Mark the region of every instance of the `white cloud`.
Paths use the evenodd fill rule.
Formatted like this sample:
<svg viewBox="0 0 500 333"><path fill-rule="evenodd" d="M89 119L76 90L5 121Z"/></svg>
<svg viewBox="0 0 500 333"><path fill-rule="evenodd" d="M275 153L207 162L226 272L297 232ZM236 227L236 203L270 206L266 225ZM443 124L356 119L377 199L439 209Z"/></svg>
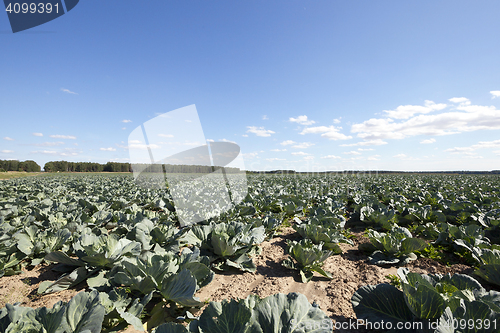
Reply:
<svg viewBox="0 0 500 333"><path fill-rule="evenodd" d="M455 98L450 98L449 101L453 103L458 103L468 105L472 104L471 103L469 99L464 97L453 97Z"/></svg>
<svg viewBox="0 0 500 333"><path fill-rule="evenodd" d="M315 123L316 122L312 120L308 120L308 118L306 115L302 115L295 118L292 117L288 119L291 122L295 122L300 124L301 125L311 125Z"/></svg>
<svg viewBox="0 0 500 333"><path fill-rule="evenodd" d="M375 149L371 148L358 148L358 151L372 151Z"/></svg>
<svg viewBox="0 0 500 333"><path fill-rule="evenodd" d="M46 142L42 143L34 144L35 146L48 147L53 146L57 146L64 145L64 142Z"/></svg>
<svg viewBox="0 0 500 333"><path fill-rule="evenodd" d="M421 141L420 143L423 144L431 144L436 142L437 141L433 138L429 139L426 139Z"/></svg>
<svg viewBox="0 0 500 333"><path fill-rule="evenodd" d="M338 128L333 126L318 126L316 127L310 127L306 128L300 133L301 135L310 134L317 134L322 133L321 136L327 138L331 140L345 140L353 138L351 136L347 136L341 133L338 131L342 128Z"/></svg>
<svg viewBox="0 0 500 333"><path fill-rule="evenodd" d="M338 117L340 118L333 119L333 123L335 124L339 124L341 121L342 117Z"/></svg>
<svg viewBox="0 0 500 333"><path fill-rule="evenodd" d="M421 113L422 114L426 114L434 111L438 111L446 108L447 104L437 104L432 101L427 100L424 102L425 106L407 105L402 105L397 107L396 110L384 110L385 114L390 118L397 119L407 119L412 117L413 115Z"/></svg>
<svg viewBox="0 0 500 333"><path fill-rule="evenodd" d="M290 154L295 155L305 156L310 154L301 151L299 152L293 152Z"/></svg>
<svg viewBox="0 0 500 333"><path fill-rule="evenodd" d="M33 136L41 137L44 135L41 133L32 133Z"/></svg>
<svg viewBox="0 0 500 333"><path fill-rule="evenodd" d="M500 90L496 90L498 91L490 91L490 95L491 93L492 95L493 100L495 98L500 97Z"/></svg>
<svg viewBox="0 0 500 333"><path fill-rule="evenodd" d="M447 135L480 130L491 130L500 129L500 110L496 110L494 106L483 106L461 104L455 108L460 111L445 112L440 114L430 115L419 115L404 121L397 122L390 118L386 119L374 118L370 119L359 124L354 124L351 128L352 133L358 133L357 136L366 140L387 139L403 139L409 137L421 135L436 136Z"/></svg>
<svg viewBox="0 0 500 333"><path fill-rule="evenodd" d="M57 151L53 150L38 150L36 151L32 151L32 153L37 154L35 153L41 154L52 155L56 155L57 153Z"/></svg>
<svg viewBox="0 0 500 333"><path fill-rule="evenodd" d="M377 140L372 140L362 141L357 143L349 144L344 144L340 145L341 147L360 146L370 146L383 145L387 144L387 142L380 139L375 139Z"/></svg>
<svg viewBox="0 0 500 333"><path fill-rule="evenodd" d="M361 155L361 153L357 151L351 151L349 152L345 152L342 154L351 155Z"/></svg>
<svg viewBox="0 0 500 333"><path fill-rule="evenodd" d="M243 153L242 155L245 159L249 160L250 159L257 158L258 156L258 152L253 152L251 153Z"/></svg>
<svg viewBox="0 0 500 333"><path fill-rule="evenodd" d="M310 147L315 145L314 143L304 142L302 143L300 143L296 145L293 145L292 148L305 149L309 148Z"/></svg>
<svg viewBox="0 0 500 333"><path fill-rule="evenodd" d="M63 151L53 151L49 150L33 151L31 153L39 154L52 155L67 157L70 156L76 156L80 153L73 148L68 148Z"/></svg>
<svg viewBox="0 0 500 333"><path fill-rule="evenodd" d="M33 151L30 153L38 153L42 154L55 155L59 153L56 151L52 151L45 150L41 151Z"/></svg>
<svg viewBox="0 0 500 333"><path fill-rule="evenodd" d="M101 151L116 151L116 149L112 147L108 147L110 148L100 148Z"/></svg>
<svg viewBox="0 0 500 333"><path fill-rule="evenodd" d="M406 159L408 156L405 154L396 154L398 155L394 155L393 157L401 159Z"/></svg>
<svg viewBox="0 0 500 333"><path fill-rule="evenodd" d="M262 120L268 120L269 118L268 119L267 115L263 115L262 118Z"/></svg>
<svg viewBox="0 0 500 333"><path fill-rule="evenodd" d="M243 134L242 137L248 137L248 135L247 134Z"/></svg>
<svg viewBox="0 0 500 333"><path fill-rule="evenodd" d="M76 156L79 154L76 152L62 152L58 154L61 156Z"/></svg>
<svg viewBox="0 0 500 333"><path fill-rule="evenodd" d="M173 138L174 136L171 134L158 134L159 137L169 138Z"/></svg>
<svg viewBox="0 0 500 333"><path fill-rule="evenodd" d="M495 155L500 155L500 150L496 150L498 151L493 151L493 153L497 154Z"/></svg>
<svg viewBox="0 0 500 333"><path fill-rule="evenodd" d="M236 142L234 141L228 140L224 138L219 141L223 142L227 142L236 144Z"/></svg>
<svg viewBox="0 0 500 333"><path fill-rule="evenodd" d="M78 93L68 90L70 89L61 88L61 92L62 91L66 93L78 95Z"/></svg>
<svg viewBox="0 0 500 333"><path fill-rule="evenodd" d="M126 127L122 127L122 130L126 130L127 128Z"/></svg>
<svg viewBox="0 0 500 333"><path fill-rule="evenodd" d="M120 122L127 123L131 123L132 121L128 119L125 119Z"/></svg>
<svg viewBox="0 0 500 333"><path fill-rule="evenodd" d="M326 155L328 156L323 156L320 158L325 159L341 159L341 157L340 156L330 155Z"/></svg>
<svg viewBox="0 0 500 333"><path fill-rule="evenodd" d="M282 150L278 149L271 149L271 151L276 152L287 151L287 149L280 149Z"/></svg>
<svg viewBox="0 0 500 333"><path fill-rule="evenodd" d="M318 134L328 132L334 130L339 130L333 126L328 127L326 126L317 126L315 127L310 127L306 128L300 133L301 135L308 134Z"/></svg>
<svg viewBox="0 0 500 333"><path fill-rule="evenodd" d="M14 139L9 137L5 137L2 139L9 141L14 141Z"/></svg>
<svg viewBox="0 0 500 333"><path fill-rule="evenodd" d="M247 129L247 133L253 133L260 137L268 137L275 133L275 132L271 130L267 130L263 127L249 126L247 126L248 130Z"/></svg>
<svg viewBox="0 0 500 333"><path fill-rule="evenodd" d="M286 140L280 143L280 144L284 146L289 145L295 144L297 142L290 140Z"/></svg>
<svg viewBox="0 0 500 333"><path fill-rule="evenodd" d="M368 156L367 160L372 161L379 161L380 159L380 155L374 155L369 157Z"/></svg>
<svg viewBox="0 0 500 333"><path fill-rule="evenodd" d="M482 141L474 145L467 147L456 147L445 150L446 152L457 153L472 152L478 149L484 149L488 148L492 149L496 148L500 148L500 140L496 140L492 141Z"/></svg>
<svg viewBox="0 0 500 333"><path fill-rule="evenodd" d="M277 158L268 158L265 160L270 161L283 161L287 159Z"/></svg>
<svg viewBox="0 0 500 333"><path fill-rule="evenodd" d="M305 160L313 160L314 158L314 156L306 156L302 159Z"/></svg>
<svg viewBox="0 0 500 333"><path fill-rule="evenodd" d="M4 150L0 151L1 153L10 154L8 153L12 153L15 151L9 150Z"/></svg>
<svg viewBox="0 0 500 333"><path fill-rule="evenodd" d="M65 135L50 135L51 138L67 139L71 139L73 140L77 138L75 136Z"/></svg>

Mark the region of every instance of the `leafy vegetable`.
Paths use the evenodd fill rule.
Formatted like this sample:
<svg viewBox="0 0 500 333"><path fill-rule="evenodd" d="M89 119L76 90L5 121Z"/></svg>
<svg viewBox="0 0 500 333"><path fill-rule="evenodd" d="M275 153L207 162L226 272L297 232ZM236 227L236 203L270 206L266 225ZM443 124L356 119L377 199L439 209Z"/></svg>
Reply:
<svg viewBox="0 0 500 333"><path fill-rule="evenodd" d="M234 301L211 302L201 315L199 319L190 323L190 331L194 333L238 333L263 332L261 333L302 332L317 332L319 327L321 332L332 332L333 322L316 306L311 305L304 295L297 293L281 294L281 293L261 299L256 296L252 295L243 300ZM161 325L156 332L163 332Z"/></svg>
<svg viewBox="0 0 500 333"><path fill-rule="evenodd" d="M305 283L309 282L313 276L313 272L317 272L330 280L332 275L322 269L323 262L330 256L331 256L333 252L329 250L323 250L322 244L315 245L310 239L304 239L298 242L296 241L288 241L288 251L290 255L296 262L292 261L290 257L281 262L284 267L296 270L299 270L302 282Z"/></svg>
<svg viewBox="0 0 500 333"><path fill-rule="evenodd" d="M33 258L42 258L45 254L62 249L63 245L70 239L71 235L69 229L53 230L54 229L40 230L37 226L34 225L26 227L12 236L16 240L18 249L28 257ZM40 263L42 259L35 260L32 260L32 265L36 265Z"/></svg>
<svg viewBox="0 0 500 333"><path fill-rule="evenodd" d="M481 266L474 272L476 275L493 284L500 285L500 250L494 249L483 249L478 251L476 250L475 252L481 262Z"/></svg>
<svg viewBox="0 0 500 333"><path fill-rule="evenodd" d="M256 245L263 242L265 238L265 230L264 226L254 227L252 225L239 222L225 223L212 224L208 226L196 225L191 228L187 233L180 238L180 241L199 246L203 254L209 256L212 263L212 267L219 270L226 270L232 267L245 271L253 272L257 269L249 255L256 252Z"/></svg>
<svg viewBox="0 0 500 333"><path fill-rule="evenodd" d="M342 229L339 228L335 225L327 225L325 226L318 223L312 223L308 224L304 224L294 225L293 227L303 238L307 238L311 240L316 244L323 243L323 247L326 249L331 250L338 254L342 252L342 251L338 245L340 242L344 243L353 244L345 235Z"/></svg>
<svg viewBox="0 0 500 333"><path fill-rule="evenodd" d="M381 266L397 264L403 265L417 258L413 251L419 251L427 247L427 244L424 240L413 238L409 230L403 227L394 227L392 230L386 233L382 233L372 230L368 230L368 236L373 246L377 249L369 258L371 263Z"/></svg>
<svg viewBox="0 0 500 333"><path fill-rule="evenodd" d="M60 263L70 267L77 267L70 273L64 275L56 281L52 283L45 281L40 284L38 292L47 294L67 289L72 287L92 276L101 269L111 268L125 256L137 256L141 251L141 244L121 237L121 240L118 234L103 234L98 236L93 233L84 233L74 244L75 251L79 258L78 260L71 258L66 254L62 252L52 252L45 256L46 260Z"/></svg>
<svg viewBox="0 0 500 333"><path fill-rule="evenodd" d="M96 290L90 293L82 292L73 297L68 303L58 302L50 309L45 307L35 309L7 304L5 308L0 309L0 330L3 332L33 332L56 333L100 333L105 313L104 307L100 303L99 294Z"/></svg>
<svg viewBox="0 0 500 333"><path fill-rule="evenodd" d="M151 301L153 295L152 291L141 299L137 298L132 300L123 288L117 289L115 288L109 293L100 292L101 302L105 309L105 313L104 322L107 327L111 328L115 331L126 328L129 324L134 326L135 330L144 331L144 329L140 317L146 305Z"/></svg>
<svg viewBox="0 0 500 333"><path fill-rule="evenodd" d="M474 321L488 319L493 321L500 318L500 293L493 291L488 292L474 279L466 275L457 274L453 275L423 275L415 273L410 273L406 268L401 268L397 270L401 281L402 291L390 284L381 284L374 286L363 286L355 292L351 300L352 305L358 319L365 319L373 322L382 320L395 324L399 322L415 322L420 321L428 327L430 322L438 323L435 332L446 332L450 324L450 318L460 321L462 319ZM480 332L495 332L495 328L491 326L484 329ZM472 330L464 329L459 332L468 332Z"/></svg>

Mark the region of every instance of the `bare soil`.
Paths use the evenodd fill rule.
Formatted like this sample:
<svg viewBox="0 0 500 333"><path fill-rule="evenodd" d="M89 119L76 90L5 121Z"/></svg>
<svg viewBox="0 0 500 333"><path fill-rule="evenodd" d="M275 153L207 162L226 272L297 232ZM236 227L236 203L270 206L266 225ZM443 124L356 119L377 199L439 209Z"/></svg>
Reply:
<svg viewBox="0 0 500 333"><path fill-rule="evenodd" d="M196 295L203 301L218 301L231 298L245 298L252 293L264 297L278 293L298 292L304 294L311 303L316 302L325 313L335 322L355 321L355 316L350 301L353 294L360 286L371 285L390 282L385 276L396 273L397 267L384 268L368 264L366 255L358 250L358 245L369 241L362 232L354 233L354 245L340 244L343 254L333 256L327 259L323 268L333 275L333 279L329 280L316 273L312 281L306 284L300 282L299 272L282 267L281 263L287 256L285 252L287 239L296 239L300 237L291 227L284 229L272 239L261 244L262 254L254 258L257 269L255 273L227 272L220 274L216 274L212 283L198 291ZM0 308L4 307L6 303L20 302L21 306L38 307L50 307L59 300L68 301L87 286L83 282L78 288L48 295L40 296L36 291L40 282L47 280L55 281L57 276L50 270L51 266L39 265L34 268L22 270L24 274L0 278ZM420 258L407 266L413 272L429 274L463 273L470 274L473 270L469 266L458 264L448 267L430 259ZM363 332L363 330L338 330L335 332ZM130 327L124 332L131 333L138 332Z"/></svg>

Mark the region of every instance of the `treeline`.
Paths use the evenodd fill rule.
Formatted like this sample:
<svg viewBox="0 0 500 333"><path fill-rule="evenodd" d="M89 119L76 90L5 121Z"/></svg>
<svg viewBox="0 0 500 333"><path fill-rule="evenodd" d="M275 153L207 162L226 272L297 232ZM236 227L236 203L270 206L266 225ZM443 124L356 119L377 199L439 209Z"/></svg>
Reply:
<svg viewBox="0 0 500 333"><path fill-rule="evenodd" d="M142 172L157 173L210 173L220 168L220 167L205 166L199 165L172 165L168 164L164 165L160 164L133 164L127 163L109 162L105 164L101 164L92 162L79 162L57 161L46 162L44 166L44 172L132 172L134 167L138 170L142 170ZM240 173L240 168L225 168L226 173Z"/></svg>
<svg viewBox="0 0 500 333"><path fill-rule="evenodd" d="M202 173L204 174L211 173L221 168L221 167L208 166L204 165L187 165L155 164L133 164L132 168L136 170L143 170L140 172L153 173ZM224 167L226 173L239 173L242 171L238 168Z"/></svg>
<svg viewBox="0 0 500 333"><path fill-rule="evenodd" d="M11 160L0 160L0 172L15 171L35 172L39 172L41 171L41 167L34 161L30 160L25 161Z"/></svg>
<svg viewBox="0 0 500 333"><path fill-rule="evenodd" d="M47 172L132 172L130 163L126 163L110 162L103 164L91 162L78 162L56 161L47 162L44 166L44 171Z"/></svg>

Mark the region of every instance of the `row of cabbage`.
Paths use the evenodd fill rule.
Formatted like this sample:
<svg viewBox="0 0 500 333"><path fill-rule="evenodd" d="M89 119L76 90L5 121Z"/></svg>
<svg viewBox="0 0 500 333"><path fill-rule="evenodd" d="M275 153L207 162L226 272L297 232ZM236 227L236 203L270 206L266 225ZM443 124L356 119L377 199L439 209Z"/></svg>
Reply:
<svg viewBox="0 0 500 333"><path fill-rule="evenodd" d="M334 324L316 304L311 305L304 295L297 293L291 293L287 295L279 293L262 299L252 294L245 299L217 302L211 302L198 318L190 318L188 326L172 322L164 323L153 329L153 333L232 333L236 332L247 333L314 332L331 332ZM31 333L68 333L72 332L91 333L101 332L102 323L106 321L110 310L131 316L135 313L140 313L145 301L140 302L134 301L127 312L123 312L130 301L121 295L92 292L80 292L67 303L61 302L56 303L51 309L46 307L35 309L9 305L5 308L0 310L0 328L3 332L12 333L16 332Z"/></svg>

